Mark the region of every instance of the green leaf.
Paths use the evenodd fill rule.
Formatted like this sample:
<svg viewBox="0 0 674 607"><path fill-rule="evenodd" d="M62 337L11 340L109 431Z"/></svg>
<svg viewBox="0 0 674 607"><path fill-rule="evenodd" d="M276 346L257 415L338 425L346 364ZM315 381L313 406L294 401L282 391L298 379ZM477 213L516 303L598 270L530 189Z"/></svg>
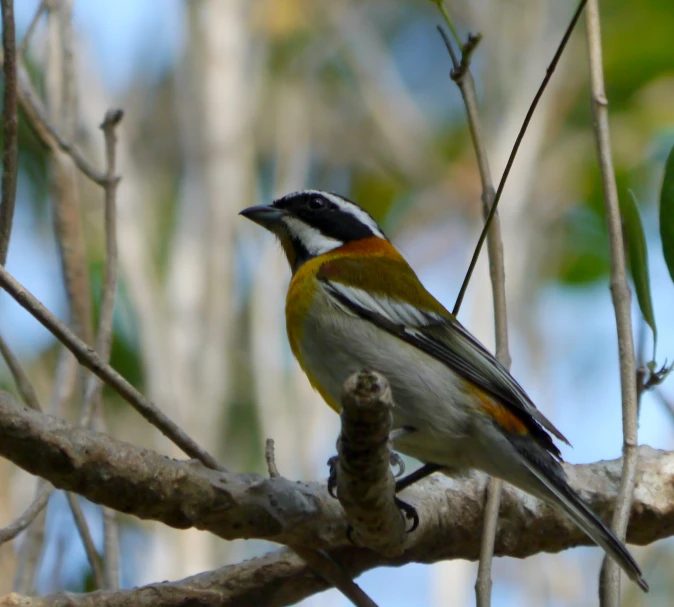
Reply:
<svg viewBox="0 0 674 607"><path fill-rule="evenodd" d="M674 282L674 147L672 147L665 164L665 169L660 198L660 233L665 261L672 279Z"/></svg>
<svg viewBox="0 0 674 607"><path fill-rule="evenodd" d="M638 208L638 202L633 192L630 189L628 197L623 197L622 206L623 221L627 242L627 246L630 268L639 306L644 319L653 332L654 346L654 359L655 357L655 347L657 340L657 332L651 297L649 275L647 246L643 227Z"/></svg>

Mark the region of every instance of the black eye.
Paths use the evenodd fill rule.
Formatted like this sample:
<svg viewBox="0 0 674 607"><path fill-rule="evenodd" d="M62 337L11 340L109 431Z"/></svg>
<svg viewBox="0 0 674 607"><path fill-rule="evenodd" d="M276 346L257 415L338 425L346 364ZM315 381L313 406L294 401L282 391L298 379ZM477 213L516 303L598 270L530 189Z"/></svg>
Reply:
<svg viewBox="0 0 674 607"><path fill-rule="evenodd" d="M323 198L319 197L313 197L308 200L307 205L310 211L319 211L324 210L328 208L327 202Z"/></svg>

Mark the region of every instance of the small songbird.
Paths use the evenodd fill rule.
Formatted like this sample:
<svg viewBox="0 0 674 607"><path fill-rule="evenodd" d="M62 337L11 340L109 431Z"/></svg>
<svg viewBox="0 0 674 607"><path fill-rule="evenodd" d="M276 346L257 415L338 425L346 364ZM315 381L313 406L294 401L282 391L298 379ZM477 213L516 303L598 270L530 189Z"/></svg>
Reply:
<svg viewBox="0 0 674 607"><path fill-rule="evenodd" d="M332 408L338 412L344 381L352 374L364 368L377 370L389 380L394 402L394 447L401 452L441 468L449 474L476 468L504 480L559 508L616 562L645 592L649 589L637 563L625 547L567 483L559 452L550 435L569 443L533 403L513 377L422 285L415 273L368 213L351 201L332 193L306 190L284 196L271 204L246 209L240 213L275 234L280 240L293 274L286 298L286 326L291 349L310 382Z"/></svg>

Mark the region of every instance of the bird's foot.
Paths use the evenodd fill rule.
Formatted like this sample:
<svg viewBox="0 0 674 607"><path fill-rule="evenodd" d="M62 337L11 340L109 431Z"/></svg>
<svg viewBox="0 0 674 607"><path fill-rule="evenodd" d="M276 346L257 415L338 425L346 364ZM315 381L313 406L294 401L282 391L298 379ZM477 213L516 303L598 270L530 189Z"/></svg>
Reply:
<svg viewBox="0 0 674 607"><path fill-rule="evenodd" d="M411 527L407 531L407 533L411 533L416 530L418 526L420 521L418 513L415 507L404 501L396 496L394 496L395 503L399 510L401 510L405 517L408 521L412 521Z"/></svg>
<svg viewBox="0 0 674 607"><path fill-rule="evenodd" d="M338 456L336 455L329 458L327 463L329 467L329 475L327 483L327 489L330 496L336 499L337 497L335 491L337 484L337 472Z"/></svg>

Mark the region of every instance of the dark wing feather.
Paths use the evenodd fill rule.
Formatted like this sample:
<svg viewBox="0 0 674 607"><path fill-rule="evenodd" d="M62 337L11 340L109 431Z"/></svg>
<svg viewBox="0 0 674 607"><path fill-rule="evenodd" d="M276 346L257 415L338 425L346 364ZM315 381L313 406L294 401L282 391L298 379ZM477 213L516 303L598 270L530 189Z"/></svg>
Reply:
<svg viewBox="0 0 674 607"><path fill-rule="evenodd" d="M421 310L406 302L371 294L361 289L319 276L336 305L348 312L371 321L385 330L446 364L461 376L497 398L522 420L543 445L555 455L559 455L559 451L542 427L564 442L570 444L562 433L537 409L523 389L493 355L456 320L451 315Z"/></svg>

